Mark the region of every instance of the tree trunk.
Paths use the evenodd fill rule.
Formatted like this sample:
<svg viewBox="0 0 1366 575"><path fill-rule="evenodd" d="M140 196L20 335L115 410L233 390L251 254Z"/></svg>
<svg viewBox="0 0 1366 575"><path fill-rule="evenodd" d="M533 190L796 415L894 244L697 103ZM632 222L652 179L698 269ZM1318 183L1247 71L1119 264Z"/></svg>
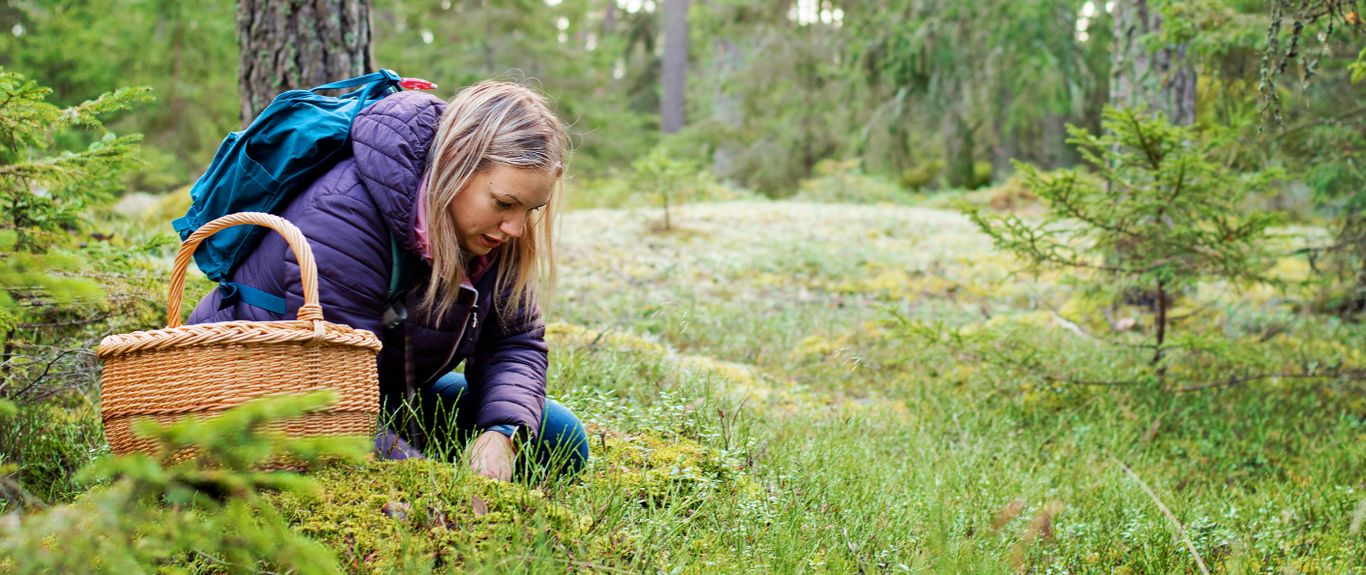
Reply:
<svg viewBox="0 0 1366 575"><path fill-rule="evenodd" d="M685 124L685 98L688 46L688 31L687 14L690 0L665 0L664 14L665 44L662 73L663 97L661 104L661 123L662 131L667 134L677 133Z"/></svg>
<svg viewBox="0 0 1366 575"><path fill-rule="evenodd" d="M947 187L966 189L972 187L974 178L973 153L974 144L972 131L957 104L952 104L944 113L941 120L941 128L945 145L945 174Z"/></svg>
<svg viewBox="0 0 1366 575"><path fill-rule="evenodd" d="M280 92L291 89L304 89L373 71L371 32L371 9L369 0L296 0L289 2L274 2L263 0L239 0L237 22L240 55L239 76L242 104L241 112L243 124L249 123Z"/></svg>
<svg viewBox="0 0 1366 575"><path fill-rule="evenodd" d="M1008 179L1013 172L1014 167L1011 161L1019 156L1019 128L1007 128L1007 122L1001 121L994 126L995 136L991 151L992 177L993 183L1001 183ZM997 106L1002 110L1009 110L1013 101L1013 94L1003 82L998 92L998 101Z"/></svg>
<svg viewBox="0 0 1366 575"><path fill-rule="evenodd" d="M1117 107L1133 107L1139 104L1147 104L1150 109L1164 113L1169 121L1178 125L1188 125L1194 122L1197 75L1186 45L1167 45L1150 52L1143 44L1143 37L1160 33L1162 26L1161 16L1153 9L1148 0L1116 0L1113 16L1114 44L1111 55L1110 105Z"/></svg>
<svg viewBox="0 0 1366 575"><path fill-rule="evenodd" d="M713 173L722 180L730 181L734 179L736 168L736 161L741 149L735 133L743 126L744 112L740 96L731 84L734 77L744 66L744 51L732 41L725 39L720 39L713 42L714 61L713 66L714 81L712 99L712 118L721 129L722 134L713 151Z"/></svg>
<svg viewBox="0 0 1366 575"><path fill-rule="evenodd" d="M1076 160L1075 149L1067 143L1068 134L1066 127L1069 119L1065 114L1057 113L1048 113L1042 120L1042 131L1044 140L1041 146L1041 164L1047 169L1052 170L1075 164Z"/></svg>
<svg viewBox="0 0 1366 575"><path fill-rule="evenodd" d="M616 18L616 0L607 0L604 11L604 15L601 27L601 34L604 39L610 35L614 30Z"/></svg>
<svg viewBox="0 0 1366 575"><path fill-rule="evenodd" d="M1151 52L1143 45L1144 37L1160 35L1163 20L1148 0L1115 0L1113 19L1114 44L1111 51L1110 106L1130 108L1143 104L1150 110L1162 113L1174 125L1189 125L1194 123L1197 75L1185 45L1165 45ZM1160 320L1157 354L1153 364L1160 362L1162 335L1165 331L1166 313L1164 288L1159 284L1157 295L1142 289L1126 290L1123 300L1130 303L1156 298ZM1121 251L1106 257L1109 263L1116 265L1127 256ZM1164 377L1165 367L1159 367L1158 378ZM1110 191L1111 181L1105 184Z"/></svg>

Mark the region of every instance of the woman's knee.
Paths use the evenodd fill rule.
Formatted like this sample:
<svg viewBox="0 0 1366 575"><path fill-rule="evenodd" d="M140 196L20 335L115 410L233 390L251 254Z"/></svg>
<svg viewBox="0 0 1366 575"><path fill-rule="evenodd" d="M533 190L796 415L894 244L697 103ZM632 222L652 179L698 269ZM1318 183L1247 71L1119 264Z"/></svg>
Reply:
<svg viewBox="0 0 1366 575"><path fill-rule="evenodd" d="M466 394L468 386L467 380L463 373L451 371L443 375L430 385L430 391L434 394L448 401L456 401L462 396Z"/></svg>
<svg viewBox="0 0 1366 575"><path fill-rule="evenodd" d="M586 464L590 456L589 443L586 430L578 418L564 406L553 400L546 399L539 439L538 458L542 465L550 466L571 475L581 470Z"/></svg>

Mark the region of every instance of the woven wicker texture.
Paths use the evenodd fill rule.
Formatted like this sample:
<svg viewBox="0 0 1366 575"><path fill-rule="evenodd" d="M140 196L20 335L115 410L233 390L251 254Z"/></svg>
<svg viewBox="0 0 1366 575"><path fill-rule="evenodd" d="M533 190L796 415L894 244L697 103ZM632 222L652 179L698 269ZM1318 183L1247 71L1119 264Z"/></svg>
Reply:
<svg viewBox="0 0 1366 575"><path fill-rule="evenodd" d="M353 413L330 411L332 412L307 414L282 423L267 425L267 429L280 431L294 437L337 435L336 429L372 429L377 414L370 412L359 412ZM185 415L152 415L133 417L120 417L105 424L105 433L111 446L116 444L124 446L124 450L115 453L141 452L150 454L155 452L158 444L153 440L136 436L130 428L135 419L151 419L162 425L173 423L181 419ZM260 465L267 469L287 469L300 467L288 459L277 459ZM166 457L165 463L172 464L195 456L194 450L186 449ZM204 412L194 414L203 417L211 417L220 412ZM362 432L347 432L349 436Z"/></svg>
<svg viewBox="0 0 1366 575"><path fill-rule="evenodd" d="M303 416L274 426L293 436L345 435L371 435L379 412L376 356L382 345L372 332L326 322L318 302L316 265L306 239L297 228L282 218L261 212L226 215L203 226L183 243L174 264L168 301L168 328L107 336L96 349L104 364L101 394L101 412L111 449L116 453L152 452L155 443L134 437L129 429L133 420L148 417L167 424L187 415L211 416L248 400L268 395L331 388L339 392L340 400L326 411ZM200 241L223 228L247 224L264 225L284 236L300 265L305 300L296 320L264 322L238 321L181 326L180 310L186 270Z"/></svg>

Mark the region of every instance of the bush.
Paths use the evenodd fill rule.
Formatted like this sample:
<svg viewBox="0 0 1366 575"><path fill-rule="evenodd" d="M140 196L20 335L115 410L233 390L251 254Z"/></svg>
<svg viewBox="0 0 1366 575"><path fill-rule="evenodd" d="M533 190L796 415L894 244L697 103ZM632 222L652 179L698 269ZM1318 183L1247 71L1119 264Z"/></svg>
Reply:
<svg viewBox="0 0 1366 575"><path fill-rule="evenodd" d="M51 355L34 346L58 344L63 336L89 323L85 318L104 304L105 292L100 282L84 273L88 265L80 252L79 232L88 227L85 214L93 207L111 200L122 173L138 164L134 156L139 135L117 136L103 129L101 117L147 100L146 89L121 89L64 110L43 101L52 91L13 72L0 71L0 167L0 202L7 206L0 219L0 324L6 368L0 387L0 397L13 397L18 381L32 381L52 366ZM89 128L93 141L82 151L49 149L60 135L66 141L79 135L67 134L69 128Z"/></svg>
<svg viewBox="0 0 1366 575"><path fill-rule="evenodd" d="M0 70L0 202L8 207L0 217L0 335L4 368L0 373L0 398L19 406L16 416L0 419L0 464L14 465L8 491L23 494L21 498L64 499L75 493L71 473L98 452L102 443L94 407L87 398L97 385L96 365L88 350L104 329L144 328L157 314L149 304L147 262L139 257L145 247L125 248L112 232L97 229L92 219L121 186L122 174L139 164L135 157L139 135L118 136L104 129L102 118L149 99L146 88L124 88L66 109L45 102L52 91L16 73ZM83 149L71 143L87 142Z"/></svg>
<svg viewBox="0 0 1366 575"><path fill-rule="evenodd" d="M977 161L973 163L973 176L970 185L970 189L976 189L988 186L992 181L993 172L991 163L984 161Z"/></svg>
<svg viewBox="0 0 1366 575"><path fill-rule="evenodd" d="M842 161L826 160L818 162L815 168L815 177L802 181L799 186L799 190L792 198L803 201L839 203L861 203L874 204L883 203L908 204L914 202L914 196L903 190L895 184L879 177L865 174L860 168L860 161L856 159Z"/></svg>
<svg viewBox="0 0 1366 575"><path fill-rule="evenodd" d="M282 516L260 494L271 491L314 492L314 481L295 473L258 471L258 466L281 455L306 467L336 460L358 460L370 451L370 438L289 438L265 430L270 423L324 408L336 401L333 391L252 401L206 421L191 418L166 426L143 420L135 428L140 435L157 439L157 454L134 454L102 459L85 467L75 478L85 484L102 484L72 504L56 506L0 524L0 572L20 574L64 572L103 573L149 572L178 563L202 570L253 573L264 567L277 567L300 573L338 573L336 557L323 546L291 531ZM196 449L199 457L172 465L161 462L185 448Z"/></svg>
<svg viewBox="0 0 1366 575"><path fill-rule="evenodd" d="M915 165L902 171L901 175L900 184L907 189L918 190L930 188L936 185L943 167L942 161L936 160Z"/></svg>
<svg viewBox="0 0 1366 575"><path fill-rule="evenodd" d="M79 258L72 253L71 232L83 228L83 212L93 206L111 199L123 172L139 164L134 156L140 135L117 136L103 128L100 118L148 99L145 89L122 89L65 109L44 102L51 90L12 72L0 70L0 177L0 202L7 206L0 223L4 231L0 238L0 262L0 330L8 334L25 322L81 299L97 299L100 292L98 284L86 278L41 273L49 270L70 271L79 268ZM83 151L48 150L69 128L89 128L95 137Z"/></svg>

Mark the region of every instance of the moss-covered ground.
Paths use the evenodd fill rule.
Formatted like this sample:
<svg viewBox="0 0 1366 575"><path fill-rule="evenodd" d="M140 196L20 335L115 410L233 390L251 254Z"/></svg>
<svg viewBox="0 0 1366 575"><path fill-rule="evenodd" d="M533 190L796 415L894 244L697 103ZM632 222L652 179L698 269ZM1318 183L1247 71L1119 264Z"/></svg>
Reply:
<svg viewBox="0 0 1366 575"><path fill-rule="evenodd" d="M1360 384L1274 379L1192 393L1173 393L1180 380L1157 386L1079 387L1014 376L983 363L928 348L896 329L890 315L971 330L1009 323L1052 354L1048 361L1082 371L1113 358L1077 342L1112 325L1083 293L1059 274L1025 274L955 212L908 207L755 202L688 206L674 217L676 233L655 234L651 210L573 212L564 221L565 282L551 316L561 322L550 392L591 420L615 429L640 429L717 447L737 459L744 479L760 489L725 488L641 556L651 568L695 567L750 572L1199 573L1177 529L1138 482L1143 481L1173 514L1205 563L1215 572L1366 573L1366 537L1360 526L1366 499L1366 396ZM1255 360L1272 367L1305 355L1358 366L1366 329L1299 312L1285 288L1209 285L1188 297L1189 326L1220 331L1231 341L1257 340ZM1304 277L1304 260L1285 258L1275 272L1287 281ZM1288 237L1317 231L1283 230Z"/></svg>
<svg viewBox="0 0 1366 575"><path fill-rule="evenodd" d="M933 350L896 330L892 315L973 330L1006 324L1021 327L1040 345L1055 346L1057 363L1081 368L1108 358L1071 341L1111 325L1100 309L1058 276L1021 274L961 217L948 211L902 207L742 202L686 206L674 214L676 230L661 234L650 210L589 210L568 214L562 225L562 282L547 334L553 348L550 393L588 422L594 457L579 479L495 487L450 465L381 463L323 474L325 500L282 502L302 530L331 544L358 571L383 571L416 556L438 567L490 572L1063 573L1199 573L1185 538L1214 573L1366 573L1366 537L1360 530L1366 473L1366 399L1353 384L1270 380L1186 394L1149 387L1075 387L1007 376L990 366ZM1190 312L1221 326L1231 339L1264 337L1269 363L1296 349L1357 360L1363 335L1358 326L1325 323L1288 309L1276 289L1207 286L1190 297ZM1277 273L1303 274L1302 266L1288 259ZM487 505L486 515L469 503L477 496ZM398 505L404 519L384 511ZM1153 496L1174 514L1166 518Z"/></svg>
<svg viewBox="0 0 1366 575"><path fill-rule="evenodd" d="M551 360L549 394L575 412L588 426L593 460L579 477L498 484L473 476L462 465L436 462L370 462L319 471L319 494L271 496L294 529L329 546L348 572L911 573L1201 573L1196 556L1215 573L1366 573L1366 393L1358 382L1273 378L1185 393L1172 391L1224 367L1189 360L1162 385L1080 386L1020 375L925 342L898 326L915 321L970 333L1002 328L1047 351L1041 364L1081 373L1117 360L1088 342L1095 333L1126 329L1127 310L1105 310L1060 275L1022 273L956 212L911 207L752 201L684 206L672 213L675 230L659 233L654 209L572 211L561 220L561 290L547 313ZM1231 342L1256 342L1252 359L1270 367L1313 356L1338 365L1360 365L1366 328L1305 313L1284 288L1209 285L1189 294L1182 312L1197 329L1222 333ZM1302 263L1288 257L1275 272L1290 279L1306 272Z"/></svg>

